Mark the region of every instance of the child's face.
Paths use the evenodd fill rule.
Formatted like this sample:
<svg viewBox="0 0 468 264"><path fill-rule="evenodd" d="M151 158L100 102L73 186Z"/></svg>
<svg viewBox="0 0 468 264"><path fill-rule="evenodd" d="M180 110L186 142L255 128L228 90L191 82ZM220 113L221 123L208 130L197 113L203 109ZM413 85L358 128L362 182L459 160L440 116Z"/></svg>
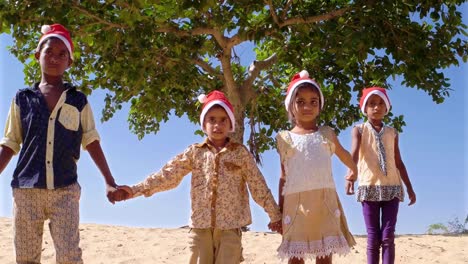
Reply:
<svg viewBox="0 0 468 264"><path fill-rule="evenodd" d="M41 47L40 52L36 52L35 56L39 61L41 67L41 71L45 74L52 76L62 76L66 69L71 65L72 61L70 55L66 46L60 39L54 38L49 38L43 43Z"/></svg>
<svg viewBox="0 0 468 264"><path fill-rule="evenodd" d="M231 128L231 123L228 115L224 109L220 106L216 105L209 109L205 116L203 126L210 140L213 141L225 140L226 139Z"/></svg>
<svg viewBox="0 0 468 264"><path fill-rule="evenodd" d="M384 100L379 96L374 94L370 96L366 103L365 111L369 119L382 120L386 114L387 110L387 108Z"/></svg>
<svg viewBox="0 0 468 264"><path fill-rule="evenodd" d="M320 112L320 96L314 88L308 86L306 87L300 87L297 91L297 93L294 99L294 105L293 109L296 122L314 122L318 116Z"/></svg>

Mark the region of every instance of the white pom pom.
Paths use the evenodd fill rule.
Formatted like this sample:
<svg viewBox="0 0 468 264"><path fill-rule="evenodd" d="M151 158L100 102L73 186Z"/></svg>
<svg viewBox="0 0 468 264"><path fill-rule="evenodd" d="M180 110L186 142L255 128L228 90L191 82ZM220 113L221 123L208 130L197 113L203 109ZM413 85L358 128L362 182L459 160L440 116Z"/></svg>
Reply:
<svg viewBox="0 0 468 264"><path fill-rule="evenodd" d="M41 28L41 33L45 34L52 30L51 26L49 25L43 25Z"/></svg>
<svg viewBox="0 0 468 264"><path fill-rule="evenodd" d="M302 70L299 74L301 78L308 78L309 76L309 75L308 71L304 70Z"/></svg>
<svg viewBox="0 0 468 264"><path fill-rule="evenodd" d="M198 100L200 103L204 103L206 100L206 95L205 94L201 94L198 96Z"/></svg>

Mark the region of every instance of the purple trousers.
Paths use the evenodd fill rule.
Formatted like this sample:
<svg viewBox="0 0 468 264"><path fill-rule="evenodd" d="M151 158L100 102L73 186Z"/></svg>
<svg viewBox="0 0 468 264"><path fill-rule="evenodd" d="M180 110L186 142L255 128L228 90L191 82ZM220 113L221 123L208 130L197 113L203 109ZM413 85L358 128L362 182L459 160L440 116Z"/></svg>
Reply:
<svg viewBox="0 0 468 264"><path fill-rule="evenodd" d="M393 264L395 260L395 246L394 242L395 234L394 236L400 199L396 198L392 199L394 200L377 202L367 201L362 202L363 213L367 231L367 264L378 264L380 256L380 247L382 247L382 264Z"/></svg>

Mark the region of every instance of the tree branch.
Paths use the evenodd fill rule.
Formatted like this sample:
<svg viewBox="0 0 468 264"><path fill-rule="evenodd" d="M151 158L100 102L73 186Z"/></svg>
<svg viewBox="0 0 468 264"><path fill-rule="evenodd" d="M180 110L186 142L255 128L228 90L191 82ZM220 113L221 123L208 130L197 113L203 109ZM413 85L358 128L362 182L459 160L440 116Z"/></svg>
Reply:
<svg viewBox="0 0 468 264"><path fill-rule="evenodd" d="M173 26L167 25L155 29L155 32L160 33L171 33L176 35L177 36L181 37L185 37L201 35L209 35L213 36L221 47L225 47L227 44L227 39L220 33L215 29L213 28L195 28L189 31L181 30L178 28Z"/></svg>
<svg viewBox="0 0 468 264"><path fill-rule="evenodd" d="M202 59L200 58L196 58L195 60L194 58L194 63L197 65L209 74L217 77L218 78L222 79L223 77L223 75L218 72L206 62Z"/></svg>
<svg viewBox="0 0 468 264"><path fill-rule="evenodd" d="M268 78L272 83L275 87L281 88L282 85L277 81L271 73L269 73L267 77L268 77Z"/></svg>
<svg viewBox="0 0 468 264"><path fill-rule="evenodd" d="M223 54L231 54L230 52L231 48L238 44L244 41L237 35L231 39L226 37L221 33L214 28L195 28L189 31L181 30L175 27L169 25L165 25L167 26L160 27L155 30L155 32L164 33L171 33L177 36L182 37L187 37L199 35L209 35L213 36L217 43L223 51ZM230 72L230 64L228 69L224 67L228 64L223 64L223 72ZM208 72L211 72L202 65L204 61L200 60L200 66ZM219 74L217 73L214 75L219 76ZM218 59L222 62L221 58ZM221 78L222 80L225 78Z"/></svg>
<svg viewBox="0 0 468 264"><path fill-rule="evenodd" d="M167 25L159 27L155 30L155 32L160 33L172 33L178 36L183 37L191 36L196 35L213 35L215 34L215 30L211 28L196 28L189 31L181 30L174 26Z"/></svg>
<svg viewBox="0 0 468 264"><path fill-rule="evenodd" d="M269 8L269 10L274 22L275 22L275 24L279 25L280 23L278 17L276 13L273 5L272 0L265 0L264 2Z"/></svg>
<svg viewBox="0 0 468 264"><path fill-rule="evenodd" d="M106 25L111 28L127 28L127 26L125 25L118 24L112 23L90 12L86 9L81 7L81 6L75 4L73 5L73 9L74 9L85 14L86 14L86 16L90 17L95 20L101 23Z"/></svg>
<svg viewBox="0 0 468 264"><path fill-rule="evenodd" d="M239 35L237 34L236 33L233 37L229 38L227 38L227 48L232 48L237 45L243 42L244 40L245 42L245 39L241 39Z"/></svg>
<svg viewBox="0 0 468 264"><path fill-rule="evenodd" d="M274 54L268 58L262 61L253 61L249 67L248 76L242 85L241 89L243 90L242 96L242 100L245 105L248 102L253 98L254 98L255 94L252 88L253 83L255 80L259 75L261 71L269 67L274 64L277 60L277 55L276 53Z"/></svg>
<svg viewBox="0 0 468 264"><path fill-rule="evenodd" d="M281 20L285 20L287 13L292 4L293 0L288 0L285 6L284 5L283 11L281 15Z"/></svg>
<svg viewBox="0 0 468 264"><path fill-rule="evenodd" d="M330 20L340 16L351 9L352 8L348 7L340 9L321 15L310 17L303 18L301 17L296 17L289 19L288 19L281 23L279 25L280 28L285 27L290 25L301 24L307 24Z"/></svg>

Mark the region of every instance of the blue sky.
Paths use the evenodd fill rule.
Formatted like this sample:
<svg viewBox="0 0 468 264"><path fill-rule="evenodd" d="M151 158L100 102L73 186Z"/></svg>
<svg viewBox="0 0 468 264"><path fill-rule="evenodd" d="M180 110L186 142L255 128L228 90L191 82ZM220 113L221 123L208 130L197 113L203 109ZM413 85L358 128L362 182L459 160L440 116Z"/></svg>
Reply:
<svg viewBox="0 0 468 264"><path fill-rule="evenodd" d="M468 212L468 174L467 155L468 151L467 132L467 102L468 68L465 62L459 67L454 67L444 70L446 77L450 78L452 92L443 104L437 105L422 91L399 86L399 79L393 83L393 90L389 91L393 114L397 115L404 114L407 125L400 137L400 150L418 199L415 205L408 207L407 202L401 203L396 232L400 234L417 233L424 233L429 225L440 222L445 223L455 217L463 220ZM193 134L199 125L190 123L187 119L174 117L162 125L159 133L148 135L141 141L133 134L129 132L127 120L128 107L125 107L109 121L104 123L99 122L106 90L95 90L89 98L94 111L97 127L102 139L101 143L114 176L118 184L133 184L143 180L146 176L162 167L167 161L193 143L203 141L202 137ZM150 198L141 197L113 205L109 203L105 197L103 179L87 152L83 151L78 164L79 181L82 187L81 206L81 222L144 227L179 227L187 224L190 211L190 176L188 175L176 189L154 195ZM7 46L13 45L12 39L7 35L0 35L0 129L2 133L11 100L18 89L25 87L23 71L23 66L7 51ZM345 196L343 177L347 169L337 159L333 157L333 170L338 192L346 214L351 231L356 234L365 234L365 228L360 205L353 196ZM12 218L12 194L10 184L11 176L18 160L16 155L0 176L0 216ZM263 165L261 169L276 199L278 194L279 158L275 150L263 154ZM253 219L252 230L266 232L268 219L262 208L251 201ZM350 128L340 134L339 138L344 147L349 150L351 146ZM467 5L464 5L464 22L466 25ZM239 55L246 51L240 50Z"/></svg>

